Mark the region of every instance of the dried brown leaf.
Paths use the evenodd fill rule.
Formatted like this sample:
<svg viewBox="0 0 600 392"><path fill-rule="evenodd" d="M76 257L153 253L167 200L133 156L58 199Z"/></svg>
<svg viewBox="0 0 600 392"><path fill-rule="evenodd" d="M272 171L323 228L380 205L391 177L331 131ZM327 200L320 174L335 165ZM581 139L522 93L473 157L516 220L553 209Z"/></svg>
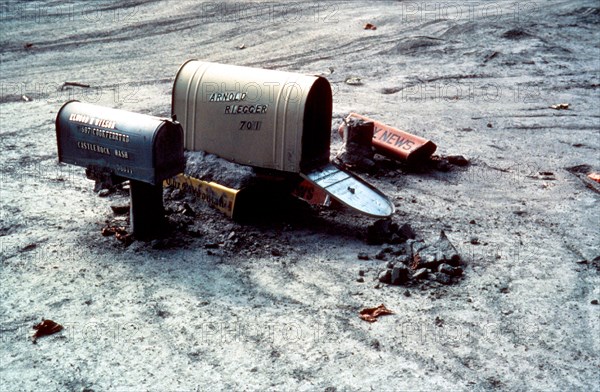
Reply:
<svg viewBox="0 0 600 392"><path fill-rule="evenodd" d="M39 337L51 335L59 332L64 329L63 326L57 323L52 320L43 320L39 323L32 327L36 331L33 336L34 343Z"/></svg>
<svg viewBox="0 0 600 392"><path fill-rule="evenodd" d="M359 312L359 317L363 320L371 323L376 322L378 317L380 316L393 314L393 312L387 308L382 304L375 308L368 308L364 309Z"/></svg>

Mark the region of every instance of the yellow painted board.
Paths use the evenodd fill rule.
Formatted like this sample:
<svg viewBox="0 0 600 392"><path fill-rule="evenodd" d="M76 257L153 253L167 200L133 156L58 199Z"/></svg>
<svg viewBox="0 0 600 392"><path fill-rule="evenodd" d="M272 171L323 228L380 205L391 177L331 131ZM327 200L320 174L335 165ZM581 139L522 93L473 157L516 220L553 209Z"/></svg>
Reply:
<svg viewBox="0 0 600 392"><path fill-rule="evenodd" d="M203 181L183 174L180 174L172 178L165 180L164 186L173 186L187 192L190 192L203 201L224 213L229 217L233 217L236 200L239 190L226 187L216 183Z"/></svg>

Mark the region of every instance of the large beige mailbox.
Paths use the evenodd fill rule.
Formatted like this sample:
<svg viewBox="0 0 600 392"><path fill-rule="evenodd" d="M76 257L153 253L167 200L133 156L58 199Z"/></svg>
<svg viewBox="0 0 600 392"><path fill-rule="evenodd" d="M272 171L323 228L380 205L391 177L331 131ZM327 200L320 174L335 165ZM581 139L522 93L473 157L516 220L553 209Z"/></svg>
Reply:
<svg viewBox="0 0 600 392"><path fill-rule="evenodd" d="M290 172L306 171L329 162L330 134L332 107L332 95L330 86L326 78L284 72L219 64L190 60L181 67L176 77L173 90L173 112L185 130L185 149L193 151L201 150L216 154L238 163Z"/></svg>
<svg viewBox="0 0 600 392"><path fill-rule="evenodd" d="M190 60L182 65L175 78L172 96L172 111L184 129L185 149L192 151L205 151L240 164L298 174L316 186L325 190L331 197L361 212L378 217L389 217L395 208L383 194L363 181L341 170L329 162L332 112L332 94L330 84L325 78L278 71L252 68Z"/></svg>

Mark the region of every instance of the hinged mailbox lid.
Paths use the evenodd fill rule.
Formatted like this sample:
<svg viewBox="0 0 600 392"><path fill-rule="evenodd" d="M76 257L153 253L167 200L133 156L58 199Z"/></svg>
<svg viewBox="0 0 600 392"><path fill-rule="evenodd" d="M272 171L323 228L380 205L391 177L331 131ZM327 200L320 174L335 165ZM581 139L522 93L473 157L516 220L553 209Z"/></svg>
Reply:
<svg viewBox="0 0 600 392"><path fill-rule="evenodd" d="M326 192L332 197L343 204L351 208L371 216L381 218L386 218L392 215L395 211L395 207L384 194L360 179L330 163L324 167L305 173L301 173L301 176Z"/></svg>

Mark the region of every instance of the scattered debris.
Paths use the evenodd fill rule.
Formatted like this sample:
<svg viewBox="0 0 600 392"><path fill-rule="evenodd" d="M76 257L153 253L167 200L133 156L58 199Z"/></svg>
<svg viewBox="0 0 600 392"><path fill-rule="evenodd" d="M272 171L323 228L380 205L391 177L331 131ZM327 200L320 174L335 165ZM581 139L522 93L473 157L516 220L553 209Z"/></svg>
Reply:
<svg viewBox="0 0 600 392"><path fill-rule="evenodd" d="M391 269L387 269L380 272L378 278L379 282L387 284L391 284L392 276L392 271Z"/></svg>
<svg viewBox="0 0 600 392"><path fill-rule="evenodd" d="M421 262L421 258L418 252L415 252L410 260L410 265L409 265L412 270L416 270L418 269Z"/></svg>
<svg viewBox="0 0 600 392"><path fill-rule="evenodd" d="M28 252L37 248L37 244L35 243L31 243L20 249L20 252Z"/></svg>
<svg viewBox="0 0 600 392"><path fill-rule="evenodd" d="M361 78L357 77L348 77L345 81L345 83L349 85L358 86L363 85Z"/></svg>
<svg viewBox="0 0 600 392"><path fill-rule="evenodd" d="M76 82L64 82L61 86L60 90L62 91L63 90L67 87L73 87L90 88L90 85L82 83Z"/></svg>
<svg viewBox="0 0 600 392"><path fill-rule="evenodd" d="M98 192L98 196L102 198L107 197L113 193L114 191L112 189L108 189L104 188L106 189L102 189Z"/></svg>
<svg viewBox="0 0 600 392"><path fill-rule="evenodd" d="M366 23L363 28L366 30L377 30L377 28L374 24L370 23Z"/></svg>
<svg viewBox="0 0 600 392"><path fill-rule="evenodd" d="M430 270L426 268L423 268L419 269L413 274L412 279L421 279L427 277L427 276L430 271Z"/></svg>
<svg viewBox="0 0 600 392"><path fill-rule="evenodd" d="M433 261L436 267L443 262L450 264L452 266L458 266L460 262L461 258L453 244L450 241L443 230L440 233L439 239L433 244L417 249L422 259L425 260L429 256L433 256Z"/></svg>
<svg viewBox="0 0 600 392"><path fill-rule="evenodd" d="M588 174L588 178L589 178L594 181L600 183L600 173L596 172L593 172Z"/></svg>
<svg viewBox="0 0 600 392"><path fill-rule="evenodd" d="M579 178L583 182L586 187L599 193L600 193L600 181L597 180L599 176L597 170L595 170L589 165L581 165L564 168Z"/></svg>
<svg viewBox="0 0 600 392"><path fill-rule="evenodd" d="M376 350L379 351L381 346L380 341L377 339L372 339L370 342L370 346Z"/></svg>
<svg viewBox="0 0 600 392"><path fill-rule="evenodd" d="M367 261L371 259L370 258L368 254L364 252L360 252L357 257L358 257L359 260Z"/></svg>
<svg viewBox="0 0 600 392"><path fill-rule="evenodd" d="M391 310L387 309L384 304L382 304L375 308L368 308L364 309L359 312L359 317L363 320L371 323L376 322L379 316L395 314Z"/></svg>
<svg viewBox="0 0 600 392"><path fill-rule="evenodd" d="M406 283L410 278L410 271L408 267L404 264L398 263L392 268L391 279L391 285L400 285Z"/></svg>
<svg viewBox="0 0 600 392"><path fill-rule="evenodd" d="M444 273L435 273L433 274L435 281L444 285L448 285L452 283L452 280L450 276Z"/></svg>
<svg viewBox="0 0 600 392"><path fill-rule="evenodd" d="M275 257L279 257L283 256L283 252L278 249L275 249L275 248L271 250L271 255Z"/></svg>
<svg viewBox="0 0 600 392"><path fill-rule="evenodd" d="M501 283L499 286L497 285L499 292L503 294L508 294L510 291L509 284L507 283Z"/></svg>
<svg viewBox="0 0 600 392"><path fill-rule="evenodd" d="M438 327L443 327L444 325L444 320L438 316L436 316L435 321L435 325Z"/></svg>
<svg viewBox="0 0 600 392"><path fill-rule="evenodd" d="M385 243L390 244L399 244L409 239L409 236L414 236L414 233L410 227L405 225L400 228L398 224L394 223L389 219L384 219L374 222L367 230L367 243L371 245L380 245Z"/></svg>
<svg viewBox="0 0 600 392"><path fill-rule="evenodd" d="M570 104L568 103L562 103L560 104L553 105L549 108L556 110L569 110Z"/></svg>
<svg viewBox="0 0 600 392"><path fill-rule="evenodd" d="M499 52L495 51L494 52L486 57L483 62L484 64L493 59L499 55Z"/></svg>
<svg viewBox="0 0 600 392"><path fill-rule="evenodd" d="M125 246L129 246L133 241L133 235L128 233L124 226L115 226L107 225L106 227L102 228L101 232L102 236L108 237L114 235L116 239L125 244Z"/></svg>
<svg viewBox="0 0 600 392"><path fill-rule="evenodd" d="M125 215L129 213L130 209L130 204L128 200L119 200L121 201L116 201L111 204L110 207L115 215Z"/></svg>
<svg viewBox="0 0 600 392"><path fill-rule="evenodd" d="M502 38L504 38L512 40L518 40L528 38L533 36L529 33L521 29L517 28L516 29L512 29L507 31L502 34Z"/></svg>
<svg viewBox="0 0 600 392"><path fill-rule="evenodd" d="M449 240L442 230L439 239L435 242L429 245L413 239L405 239L406 242L396 248L386 247L377 254L376 258L387 261L377 271L377 280L381 283L395 285L412 285L423 279L428 279L446 285L454 283L462 277L464 272L460 265L461 259L455 247Z"/></svg>
<svg viewBox="0 0 600 392"><path fill-rule="evenodd" d="M26 95L22 95L21 98L23 101L27 102L32 101L32 99Z"/></svg>
<svg viewBox="0 0 600 392"><path fill-rule="evenodd" d="M241 50L246 49L246 45L244 44L242 44L238 46L238 49Z"/></svg>
<svg viewBox="0 0 600 392"><path fill-rule="evenodd" d="M343 165L350 167L355 167L362 170L366 170L371 169L375 166L375 162L373 161L374 153L372 146L372 142L374 133L374 123L369 121L365 121L358 119L352 119L344 123L343 132L344 144L342 149L337 155L336 159L340 161Z"/></svg>
<svg viewBox="0 0 600 392"><path fill-rule="evenodd" d="M455 267L448 265L450 264L443 263L438 266L438 272L451 276L462 276L463 272L462 268L460 267Z"/></svg>
<svg viewBox="0 0 600 392"><path fill-rule="evenodd" d="M37 339L44 336L48 336L59 332L64 329L64 327L52 320L48 320L42 319L43 321L33 326L35 332L32 337L33 343L36 343Z"/></svg>
<svg viewBox="0 0 600 392"><path fill-rule="evenodd" d="M414 230L410 224L406 223L400 227L398 231L398 235L399 233L401 237L408 239L414 239L416 238L416 234Z"/></svg>
<svg viewBox="0 0 600 392"><path fill-rule="evenodd" d="M468 159L461 155L450 155L452 156L447 156L447 159L450 164L457 166L462 166L460 167L468 166L470 163Z"/></svg>
<svg viewBox="0 0 600 392"><path fill-rule="evenodd" d="M326 77L332 75L335 71L336 70L332 67L328 67L328 71L330 72L325 72L315 73L315 77L316 76Z"/></svg>

